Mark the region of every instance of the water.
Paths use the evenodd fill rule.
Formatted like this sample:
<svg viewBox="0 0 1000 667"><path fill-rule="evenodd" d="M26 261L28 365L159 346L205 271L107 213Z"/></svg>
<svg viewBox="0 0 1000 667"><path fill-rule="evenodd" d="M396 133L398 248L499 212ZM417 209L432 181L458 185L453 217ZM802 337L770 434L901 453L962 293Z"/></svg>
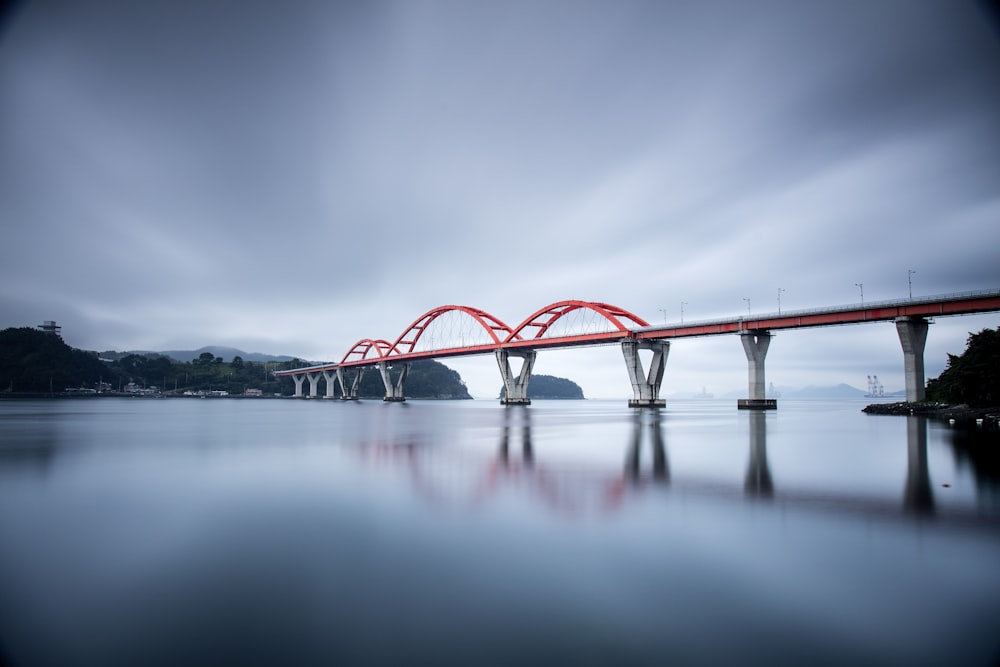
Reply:
<svg viewBox="0 0 1000 667"><path fill-rule="evenodd" d="M920 419L863 415L861 402L784 401L769 414L736 411L733 400L673 401L661 412L629 410L623 402L537 402L529 408L503 408L491 401L405 403L205 399L78 399L49 401L0 401L0 662L16 665L629 665L633 664L990 665L1000 656L1000 490L995 471L957 450L948 426Z"/></svg>

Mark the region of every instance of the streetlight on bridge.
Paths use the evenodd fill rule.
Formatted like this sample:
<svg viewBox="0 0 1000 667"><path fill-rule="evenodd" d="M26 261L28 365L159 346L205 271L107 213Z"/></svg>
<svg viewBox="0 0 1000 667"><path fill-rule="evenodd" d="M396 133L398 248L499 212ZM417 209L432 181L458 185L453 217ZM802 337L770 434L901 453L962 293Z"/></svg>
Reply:
<svg viewBox="0 0 1000 667"><path fill-rule="evenodd" d="M912 275L916 273L916 271L908 268L908 279L909 299L912 300Z"/></svg>
<svg viewBox="0 0 1000 667"><path fill-rule="evenodd" d="M785 291L787 291L780 287L779 286L777 296L778 312L779 316L781 313L781 293Z"/></svg>
<svg viewBox="0 0 1000 667"><path fill-rule="evenodd" d="M687 302L681 301L680 304L680 323L683 324L684 318L684 306L689 304Z"/></svg>
<svg viewBox="0 0 1000 667"><path fill-rule="evenodd" d="M856 286L859 287L861 299L861 306L863 307L864 303L863 296L863 283L855 283Z"/></svg>
<svg viewBox="0 0 1000 667"><path fill-rule="evenodd" d="M748 319L749 319L751 315L750 302L750 298L744 296L743 300L747 303L748 313Z"/></svg>

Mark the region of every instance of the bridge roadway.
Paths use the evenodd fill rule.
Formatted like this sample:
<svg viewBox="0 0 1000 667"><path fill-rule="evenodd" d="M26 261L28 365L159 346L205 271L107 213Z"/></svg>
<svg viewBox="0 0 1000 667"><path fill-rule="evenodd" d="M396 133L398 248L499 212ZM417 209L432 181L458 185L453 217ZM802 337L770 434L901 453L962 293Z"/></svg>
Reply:
<svg viewBox="0 0 1000 667"><path fill-rule="evenodd" d="M392 343L384 339L361 339L337 362L275 372L276 376L292 376L298 396L303 396L304 381L310 381L310 397L317 397L320 378L326 380L326 398L335 398L334 386L340 386L341 399L356 399L361 378L366 368L378 368L384 384L386 401L405 401L404 388L409 366L413 361L492 353L496 356L505 388L504 405L529 404L527 389L537 351L543 349L620 343L635 396L628 402L631 407L663 406L659 393L671 339L721 335L739 335L748 360L748 398L738 400L738 407L749 409L775 409L777 401L765 397L765 359L773 331L887 321L894 320L903 351L907 401L920 401L925 397L923 352L930 318L1000 311L1000 289L927 297L683 323L652 325L626 310L604 303L571 300L554 303L537 311L513 328L486 312L469 306L442 306L429 311L417 319ZM486 334L483 342L418 349L424 334L446 315L459 315ZM582 311L595 317L604 330L560 332L559 323ZM651 350L649 369L644 369L638 351ZM521 371L515 375L511 370L510 357L522 358Z"/></svg>

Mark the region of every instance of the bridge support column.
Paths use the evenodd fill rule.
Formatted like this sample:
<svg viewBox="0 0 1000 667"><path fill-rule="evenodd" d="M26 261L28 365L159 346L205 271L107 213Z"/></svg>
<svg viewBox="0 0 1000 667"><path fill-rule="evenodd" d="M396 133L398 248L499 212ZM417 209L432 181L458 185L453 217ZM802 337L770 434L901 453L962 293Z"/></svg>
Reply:
<svg viewBox="0 0 1000 667"><path fill-rule="evenodd" d="M741 333L741 339L748 361L748 384L749 398L738 400L738 409L777 409L776 399L766 399L765 378L765 359L772 335L766 331Z"/></svg>
<svg viewBox="0 0 1000 667"><path fill-rule="evenodd" d="M629 407L665 407L665 400L658 397L664 373L666 360L670 350L670 342L666 340L647 340L627 339L622 342L622 350L635 397L628 402ZM639 349L652 350L653 355L648 372L644 372L642 362L639 356Z"/></svg>
<svg viewBox="0 0 1000 667"><path fill-rule="evenodd" d="M928 329L928 321L921 317L900 317L895 320L897 332L904 352L904 369L906 396L907 402L917 402L922 401L926 398L924 378L924 360L923 356Z"/></svg>
<svg viewBox="0 0 1000 667"><path fill-rule="evenodd" d="M305 374L296 374L291 376L295 386L294 397L303 397L303 385L306 378Z"/></svg>
<svg viewBox="0 0 1000 667"><path fill-rule="evenodd" d="M501 399L501 405L531 405L527 392L531 374L537 353L532 349L519 349L499 348L495 353L504 384L504 395ZM523 358L522 367L516 379L513 375L509 361L510 356Z"/></svg>
<svg viewBox="0 0 1000 667"><path fill-rule="evenodd" d="M358 400L358 393L360 384L366 368L362 366L356 368L355 375L350 387L347 387L344 377L344 369L337 367L336 375L341 391L341 400Z"/></svg>
<svg viewBox="0 0 1000 667"><path fill-rule="evenodd" d="M410 363L404 363L394 384L391 379L390 370L387 362L382 361L377 364L379 370L385 387L385 395L383 400L387 402L401 402L405 401L404 390L405 381L410 367Z"/></svg>
<svg viewBox="0 0 1000 667"><path fill-rule="evenodd" d="M318 386L319 380L322 374L319 372L312 372L305 375L309 381L310 386L309 395L311 398L315 398L318 394Z"/></svg>
<svg viewBox="0 0 1000 667"><path fill-rule="evenodd" d="M326 381L326 393L325 397L330 399L334 398L334 391L335 387L334 380L336 377L336 372L332 371L323 371L323 375Z"/></svg>

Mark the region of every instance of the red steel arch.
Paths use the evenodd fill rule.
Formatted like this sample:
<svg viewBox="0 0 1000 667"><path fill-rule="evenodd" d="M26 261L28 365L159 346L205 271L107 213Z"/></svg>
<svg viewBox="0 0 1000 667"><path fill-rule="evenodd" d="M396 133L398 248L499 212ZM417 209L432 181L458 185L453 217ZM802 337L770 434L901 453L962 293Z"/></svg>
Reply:
<svg viewBox="0 0 1000 667"><path fill-rule="evenodd" d="M589 302L577 300L567 300L551 304L535 312L517 326L503 342L507 343L525 338L536 340L542 338L553 324L566 314L579 309L589 309L603 316L620 332L627 333L630 329L621 319L629 320L634 326L643 327L650 326L647 322L630 312L609 304L597 302ZM535 328L534 334L529 336L525 330L531 328Z"/></svg>
<svg viewBox="0 0 1000 667"><path fill-rule="evenodd" d="M362 339L356 343L343 357L340 364L344 364L353 361L361 361L367 359L370 352L374 349L376 357L380 359L386 356L389 352L392 346L389 342L382 339L375 340L371 339Z"/></svg>
<svg viewBox="0 0 1000 667"><path fill-rule="evenodd" d="M466 306L446 305L430 310L416 320L392 343L391 348L387 354L395 355L412 353L421 336L430 324L439 317L451 312L461 312L467 314L485 330L492 339L493 343L498 345L503 341L513 335L511 328L501 320L482 310Z"/></svg>

